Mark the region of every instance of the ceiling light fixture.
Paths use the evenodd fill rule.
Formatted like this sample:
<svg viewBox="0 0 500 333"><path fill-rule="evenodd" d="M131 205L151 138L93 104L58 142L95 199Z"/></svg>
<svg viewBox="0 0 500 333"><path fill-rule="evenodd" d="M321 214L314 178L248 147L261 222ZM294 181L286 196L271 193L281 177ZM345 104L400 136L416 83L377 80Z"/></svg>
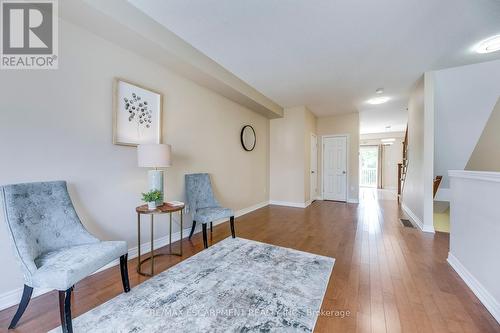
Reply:
<svg viewBox="0 0 500 333"><path fill-rule="evenodd" d="M378 97L372 98L366 101L369 104L376 105L385 103L390 100L390 99L391 98L383 96L385 97Z"/></svg>
<svg viewBox="0 0 500 333"><path fill-rule="evenodd" d="M388 138L384 139L381 139L381 142L387 143L392 142L396 141L395 140L395 138Z"/></svg>
<svg viewBox="0 0 500 333"><path fill-rule="evenodd" d="M496 35L483 40L477 44L474 48L474 50L478 53L482 54L494 52L500 50L500 35Z"/></svg>
<svg viewBox="0 0 500 333"><path fill-rule="evenodd" d="M375 90L376 94L381 94L385 91L384 90L383 88L379 88Z"/></svg>

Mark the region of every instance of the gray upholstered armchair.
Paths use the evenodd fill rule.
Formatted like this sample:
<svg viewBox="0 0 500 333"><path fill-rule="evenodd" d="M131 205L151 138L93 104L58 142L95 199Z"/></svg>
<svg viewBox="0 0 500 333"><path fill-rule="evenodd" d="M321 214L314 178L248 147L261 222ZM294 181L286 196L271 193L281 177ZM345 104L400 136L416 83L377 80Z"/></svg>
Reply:
<svg viewBox="0 0 500 333"><path fill-rule="evenodd" d="M32 183L9 185L1 187L0 194L3 202L5 219L12 241L14 250L23 272L25 285L21 302L9 327L14 329L29 303L34 287L55 289L59 291L59 300L61 320L63 332L72 332L71 315L71 293L74 285L87 276L119 257L124 292L130 291L127 267L127 244L123 241L101 241L89 233L82 224L77 215L67 191L66 182L61 181L50 182Z"/></svg>
<svg viewBox="0 0 500 333"><path fill-rule="evenodd" d="M227 208L221 207L214 196L209 175L205 173L200 173L196 174L189 174L185 176L188 207L192 214L193 218L193 222L191 231L189 237L190 240L196 227L196 222L202 223L203 239L205 249L208 247L207 234L207 228L206 224L210 222L210 231L213 231L212 225L213 221L225 218L229 218L232 237L235 238L234 221L234 214L232 210Z"/></svg>

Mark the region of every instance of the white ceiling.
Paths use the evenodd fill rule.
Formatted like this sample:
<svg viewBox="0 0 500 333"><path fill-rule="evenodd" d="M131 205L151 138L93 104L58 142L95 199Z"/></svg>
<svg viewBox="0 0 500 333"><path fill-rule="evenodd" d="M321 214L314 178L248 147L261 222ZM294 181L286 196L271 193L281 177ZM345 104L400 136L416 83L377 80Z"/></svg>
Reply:
<svg viewBox="0 0 500 333"><path fill-rule="evenodd" d="M128 0L134 5L202 52L284 107L305 105L318 116L361 111L362 132L380 131L380 127L393 124L391 131L400 130L406 122L405 112L410 88L425 71L500 58L500 54L478 55L471 52L471 47L480 40L500 32L500 0L380 0L376 1L356 0L347 1L331 0L258 0L246 1L224 0ZM380 86L392 100L384 105L369 106L365 103ZM372 127L365 128L365 123Z"/></svg>
<svg viewBox="0 0 500 333"><path fill-rule="evenodd" d="M368 110L359 112L360 126L360 134L394 132L404 132L406 129L408 114L405 108L383 108L379 110ZM386 127L390 126L390 128Z"/></svg>

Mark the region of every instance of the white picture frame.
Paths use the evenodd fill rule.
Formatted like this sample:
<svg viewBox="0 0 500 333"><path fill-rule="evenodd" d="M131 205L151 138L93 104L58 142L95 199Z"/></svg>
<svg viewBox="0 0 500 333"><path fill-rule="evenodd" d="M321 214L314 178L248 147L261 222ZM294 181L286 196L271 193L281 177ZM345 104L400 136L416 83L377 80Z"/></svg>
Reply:
<svg viewBox="0 0 500 333"><path fill-rule="evenodd" d="M113 144L117 145L132 146L136 146L140 144L157 144L161 143L162 129L162 110L163 98L161 93L155 91L142 86L120 78L115 78L113 82Z"/></svg>

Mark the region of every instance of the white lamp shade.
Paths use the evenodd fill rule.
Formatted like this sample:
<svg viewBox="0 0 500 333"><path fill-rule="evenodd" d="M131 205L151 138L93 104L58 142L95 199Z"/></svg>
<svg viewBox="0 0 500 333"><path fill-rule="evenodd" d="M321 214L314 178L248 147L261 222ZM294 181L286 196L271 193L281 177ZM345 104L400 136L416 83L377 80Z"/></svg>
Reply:
<svg viewBox="0 0 500 333"><path fill-rule="evenodd" d="M171 145L165 144L143 144L137 146L138 164L139 167L158 168L162 168L171 166Z"/></svg>

